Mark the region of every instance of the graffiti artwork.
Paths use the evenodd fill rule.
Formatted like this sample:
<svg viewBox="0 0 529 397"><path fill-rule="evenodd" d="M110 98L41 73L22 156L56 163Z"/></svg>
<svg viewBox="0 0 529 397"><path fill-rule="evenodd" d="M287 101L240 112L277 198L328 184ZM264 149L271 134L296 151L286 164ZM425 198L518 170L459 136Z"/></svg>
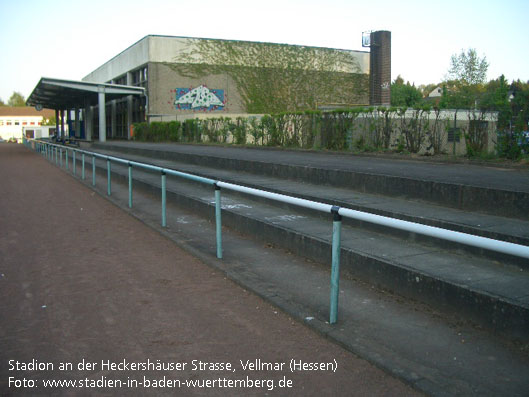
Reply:
<svg viewBox="0 0 529 397"><path fill-rule="evenodd" d="M193 89L189 88L178 88L175 90L176 94L176 98L174 102L175 107L180 110L185 110L187 109L203 111L210 111L221 110L225 105L224 90L216 89L210 89L203 85L202 85Z"/></svg>

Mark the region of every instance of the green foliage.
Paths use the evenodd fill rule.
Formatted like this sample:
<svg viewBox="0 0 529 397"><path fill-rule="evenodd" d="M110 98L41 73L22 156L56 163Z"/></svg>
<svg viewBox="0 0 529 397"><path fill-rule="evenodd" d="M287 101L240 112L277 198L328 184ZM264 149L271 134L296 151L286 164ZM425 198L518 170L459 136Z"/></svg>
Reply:
<svg viewBox="0 0 529 397"><path fill-rule="evenodd" d="M516 133L529 130L529 81L525 83L518 81L512 83L511 88L513 97L511 103L512 116L514 120L514 129Z"/></svg>
<svg viewBox="0 0 529 397"><path fill-rule="evenodd" d="M166 123L161 122L141 123L134 124L134 139L140 141L163 142L197 142L247 144L248 136L252 137L253 144L281 147L289 147L310 149L316 147L329 150L356 150L360 151L387 150L392 146L391 138L400 126L403 148L411 152L418 152L428 133L429 123L425 120L430 109L426 108L413 109L399 108L370 107L368 108L339 109L329 112L311 111L273 114L260 117L251 116L247 118L241 117L234 119L225 117L201 119L188 119L183 122L173 121Z"/></svg>
<svg viewBox="0 0 529 397"><path fill-rule="evenodd" d="M399 75L391 85L391 106L408 107L413 107L417 106L422 103L422 99L423 97L421 91L414 86L416 85L411 85L408 81L405 85L403 80Z"/></svg>
<svg viewBox="0 0 529 397"><path fill-rule="evenodd" d="M44 117L42 124L44 126L55 126L56 124L56 119L55 114L48 119L45 119Z"/></svg>
<svg viewBox="0 0 529 397"><path fill-rule="evenodd" d="M469 122L467 130L464 135L466 144L467 157L473 157L481 155L485 152L487 141L487 123L485 122L486 112L481 109L474 109L468 112L468 120Z"/></svg>
<svg viewBox="0 0 529 397"><path fill-rule="evenodd" d="M133 138L138 141L157 142L165 142L169 141L173 142L177 142L181 141L180 135L181 127L181 123L177 121L172 121L167 123L163 122L139 123L135 123L133 128L134 134Z"/></svg>
<svg viewBox="0 0 529 397"><path fill-rule="evenodd" d="M26 106L25 100L24 96L20 93L18 92L14 92L8 101L8 106L17 107L21 107Z"/></svg>
<svg viewBox="0 0 529 397"><path fill-rule="evenodd" d="M408 113L407 109L400 109L401 118L400 116L401 124L401 133L405 141L406 147L411 153L418 153L426 139L429 128L429 120L428 118L429 110L426 106L425 108L412 109Z"/></svg>
<svg viewBox="0 0 529 397"><path fill-rule="evenodd" d="M453 117L442 116L440 108L424 105L417 108L378 107L339 109L327 112L313 111L283 113L233 118L224 117L201 119L188 119L182 122L173 121L168 123L153 122L149 124L139 123L134 125L134 139L141 141L166 142L220 143L248 144L281 147L289 147L311 149L342 150L365 152L380 150L394 150L400 153L418 153L425 150L429 153L440 154L446 149L446 133L452 127ZM483 109L474 109L468 112L468 127L458 127L465 140L468 157L484 156L489 132L485 117L488 113ZM516 143L518 138L498 137L498 154L503 157L518 158L521 153ZM519 113L520 130L525 122L524 113L522 109ZM504 89L500 79L499 89ZM491 88L491 93L498 93Z"/></svg>
<svg viewBox="0 0 529 397"><path fill-rule="evenodd" d="M469 48L466 52L462 49L460 54L456 55L457 54L452 55L448 75L448 80L455 80L460 82L464 85L476 85L485 83L487 71L489 65L484 55L483 58L479 57L475 49Z"/></svg>
<svg viewBox="0 0 529 397"><path fill-rule="evenodd" d="M200 127L199 120L195 119L186 119L182 126L182 141L185 142L198 142L196 143L202 142L202 135Z"/></svg>
<svg viewBox="0 0 529 397"><path fill-rule="evenodd" d="M440 105L441 108L458 109L469 109L475 107L478 100L483 91L483 85L472 85L464 84L460 81L448 81L443 84L443 90Z"/></svg>
<svg viewBox="0 0 529 397"><path fill-rule="evenodd" d="M481 97L479 101L479 107L484 110L491 111L498 111L498 122L497 126L499 130L504 130L509 127L509 124L512 118L512 112L508 97L509 86L508 85L504 75L501 75L498 79L490 81L485 88L485 92Z"/></svg>
<svg viewBox="0 0 529 397"><path fill-rule="evenodd" d="M480 59L475 49L470 48L466 52L462 49L460 54L456 54L452 55L446 81L443 84L443 93L439 104L441 108L462 109L469 109L477 107L481 99L484 97L486 76L489 65L485 56Z"/></svg>
<svg viewBox="0 0 529 397"><path fill-rule="evenodd" d="M165 64L182 76L200 78L209 75L225 74L231 77L236 84L248 113L277 113L285 111L291 112L317 108L318 103L357 103L365 101L368 91L368 76L362 73L358 62L349 52L321 48L236 41L210 40L190 41L186 48L179 54L174 63Z"/></svg>
<svg viewBox="0 0 529 397"><path fill-rule="evenodd" d="M519 139L521 138L519 134L513 133L506 133L498 132L497 148L497 152L498 156L513 160L517 160L521 158L522 154L522 148L519 144Z"/></svg>
<svg viewBox="0 0 529 397"><path fill-rule="evenodd" d="M248 125L248 118L239 117L236 119L236 123L235 126L233 130L234 142L235 144L242 145L246 144Z"/></svg>

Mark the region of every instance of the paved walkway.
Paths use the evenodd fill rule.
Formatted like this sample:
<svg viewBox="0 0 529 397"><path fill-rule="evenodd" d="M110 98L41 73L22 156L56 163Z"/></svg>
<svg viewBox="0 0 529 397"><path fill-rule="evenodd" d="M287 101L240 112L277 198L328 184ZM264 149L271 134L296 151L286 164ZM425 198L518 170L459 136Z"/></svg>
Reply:
<svg viewBox="0 0 529 397"><path fill-rule="evenodd" d="M219 273L177 247L173 243L99 196L41 157L19 145L0 144L0 318L0 394L119 395L164 395L412 395L416 393L404 384L325 339L225 278ZM76 382L51 389L45 387L45 382L62 380ZM261 363L273 363L273 370L256 369ZM290 371L291 362L299 365L294 373ZM323 367L307 363L324 363ZM157 369L169 365L171 370ZM92 368L82 363L93 363Z"/></svg>

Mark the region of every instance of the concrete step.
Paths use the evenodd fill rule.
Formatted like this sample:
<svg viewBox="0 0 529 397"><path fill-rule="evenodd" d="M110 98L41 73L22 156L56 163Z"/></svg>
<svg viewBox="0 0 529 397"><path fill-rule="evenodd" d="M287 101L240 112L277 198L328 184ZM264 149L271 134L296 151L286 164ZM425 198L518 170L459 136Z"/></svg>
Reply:
<svg viewBox="0 0 529 397"><path fill-rule="evenodd" d="M344 274L390 292L426 303L437 310L447 313L456 313L462 318L469 320L498 334L523 342L529 341L529 275L523 268L504 266L495 261L467 253L458 252L433 246L423 241L404 241L401 236L344 225L342 232L341 266ZM288 207L278 206L276 202L267 202L223 191L223 225L245 235L288 250L292 253L330 266L332 225L331 218L327 219ZM168 177L167 188L168 200L212 220L214 195L212 188ZM148 191L156 196L160 194L160 175L134 169L134 188ZM116 164L112 164L112 179L125 182L127 177L127 167ZM106 164L100 161L98 167L102 175L106 176Z"/></svg>
<svg viewBox="0 0 529 397"><path fill-rule="evenodd" d="M405 161L391 161L383 159L372 159L349 155L312 152L212 147L187 145L134 143L126 142L114 142L105 144L93 143L93 149L110 150L214 168L294 180L318 185L351 188L359 192L418 200L447 207L519 219L529 220L529 172L511 169L477 167L470 165L451 165L422 162L412 163Z"/></svg>
<svg viewBox="0 0 529 397"><path fill-rule="evenodd" d="M525 245L529 245L529 221L502 217L444 207L423 202L415 202L403 199L363 193L350 189L316 185L302 182L246 173L227 169L218 169L194 164L190 164L136 155L127 154L127 158L141 162L150 163L165 167L172 168L213 179L217 179L228 182L321 202L375 214L484 237ZM406 239L421 241L444 248L465 252L495 260L499 262L529 269L529 264L527 260L465 245L387 228L371 224L346 219L343 221L351 225L387 233L393 236L398 235ZM96 150L100 153L117 156L123 155L121 151Z"/></svg>
<svg viewBox="0 0 529 397"><path fill-rule="evenodd" d="M159 178L146 175L146 182L135 181L133 210L127 208L128 193L126 184L118 183L117 174L113 174L112 195L109 199L129 213L156 229L206 262L224 272L227 277L266 299L308 326L429 395L441 396L452 395L484 396L501 395L524 396L529 386L529 367L524 346L513 345L482 330L457 317L450 316L427 305L379 290L357 278L348 277L349 272L343 272L340 283L339 321L333 327L327 323L329 302L329 263L312 261L258 240L249 238L237 232L237 228L223 228L224 260L215 260L215 235L211 204L213 194L210 190L198 193L198 200L171 193L168 201L167 228L160 228L160 204L156 182ZM232 200L224 193L224 221L252 209L243 207L237 196ZM290 212L279 212L275 207L270 224L278 221L285 222L284 229L295 219ZM106 197L106 179L98 174L96 191ZM85 184L91 188L91 167L87 167ZM180 181L176 185L178 191L186 189L186 184ZM194 209L188 212L182 204L189 201ZM207 218L202 217L197 209L207 213ZM324 228L329 234L332 225ZM139 171L133 174L140 178Z"/></svg>

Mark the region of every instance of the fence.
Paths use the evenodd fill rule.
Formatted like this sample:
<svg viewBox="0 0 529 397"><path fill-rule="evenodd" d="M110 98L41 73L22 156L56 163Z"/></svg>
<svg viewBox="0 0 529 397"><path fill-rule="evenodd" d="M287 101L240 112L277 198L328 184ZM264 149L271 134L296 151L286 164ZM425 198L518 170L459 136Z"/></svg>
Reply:
<svg viewBox="0 0 529 397"><path fill-rule="evenodd" d="M96 186L96 158L107 160L107 196L111 195L111 162L124 164L128 166L128 178L129 208L133 206L133 196L132 171L133 167L141 168L160 173L161 179L161 226L166 228L166 174L195 181L214 187L215 195L216 258L222 259L221 196L221 189L226 189L302 207L330 214L333 218L331 281L330 312L330 324L336 323L338 315L338 305L341 238L341 222L343 217L371 223L436 238L460 243L484 249L529 259L529 247L511 243L430 226L364 212L276 193L206 178L179 171L92 152L36 140L24 140L24 143L63 168L63 150L65 159L65 168L69 171L69 151L72 151L72 174L76 176L76 153L81 154L81 161L82 167L81 178L85 180L85 155L92 156L92 185Z"/></svg>
<svg viewBox="0 0 529 397"><path fill-rule="evenodd" d="M497 112L488 112L477 109L465 110L446 110L423 108L417 109L372 107L367 108L339 109L327 112L313 111L267 115L230 115L230 117L211 117L203 114L199 117L163 122L156 121L134 124L134 136L136 140L158 142L168 141L179 142L191 142L226 143L292 147L311 149L346 150L361 151L390 150L424 154L450 154L457 155L493 152L496 146Z"/></svg>

